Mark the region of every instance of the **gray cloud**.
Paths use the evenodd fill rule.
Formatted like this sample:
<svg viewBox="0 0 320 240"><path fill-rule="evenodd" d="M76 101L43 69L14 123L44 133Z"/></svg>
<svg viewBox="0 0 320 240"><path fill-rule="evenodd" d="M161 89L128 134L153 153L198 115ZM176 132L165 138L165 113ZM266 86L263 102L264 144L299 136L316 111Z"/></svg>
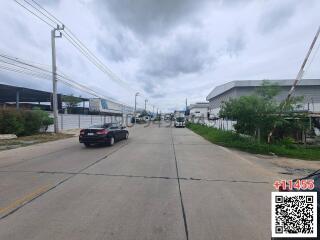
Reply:
<svg viewBox="0 0 320 240"><path fill-rule="evenodd" d="M135 33L140 37L144 37L152 35L161 35L184 21L188 20L188 17L203 7L207 0L193 1L195 0L160 0L162 1L154 0L121 0L123 1L115 0L110 0L106 1L102 0L97 0L97 6L100 10L101 13L104 12L104 14L99 14L103 22L107 19L103 17L107 10L120 24L126 27Z"/></svg>
<svg viewBox="0 0 320 240"><path fill-rule="evenodd" d="M159 78L171 78L176 76L180 74L188 74L197 72L201 71L204 67L212 62L214 58L209 51L209 47L208 43L200 39L193 39L189 36L187 37L179 37L172 43L163 49L159 49L155 48L146 56L144 63L145 63L143 72L144 71L147 75Z"/></svg>
<svg viewBox="0 0 320 240"><path fill-rule="evenodd" d="M238 56L239 53L245 49L246 45L246 43L244 39L243 34L242 32L237 32L239 33L235 34L227 40L227 44L226 51L229 55L230 57L237 56Z"/></svg>
<svg viewBox="0 0 320 240"><path fill-rule="evenodd" d="M113 61L124 61L129 58L135 56L136 54L135 44L132 43L136 41L125 31L119 31L119 32L114 35L116 36L104 36L103 38L99 38L97 41L97 49L103 53L105 57Z"/></svg>
<svg viewBox="0 0 320 240"><path fill-rule="evenodd" d="M266 11L262 15L259 22L258 27L259 31L263 33L268 33L274 30L275 29L283 27L290 19L293 15L295 11L296 7L296 5L292 4L292 1L286 2L285 1L280 4L273 6Z"/></svg>

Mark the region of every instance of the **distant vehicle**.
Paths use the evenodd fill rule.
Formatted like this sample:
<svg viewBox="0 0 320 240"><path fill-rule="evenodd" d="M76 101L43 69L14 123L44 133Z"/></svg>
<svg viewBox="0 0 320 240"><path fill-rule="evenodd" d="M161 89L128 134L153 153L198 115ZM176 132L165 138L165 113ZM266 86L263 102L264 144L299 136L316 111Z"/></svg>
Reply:
<svg viewBox="0 0 320 240"><path fill-rule="evenodd" d="M175 119L174 126L177 127L185 127L185 123L186 123L185 117L178 117Z"/></svg>
<svg viewBox="0 0 320 240"><path fill-rule="evenodd" d="M170 120L171 118L171 116L170 115L166 115L165 117L164 115L164 120Z"/></svg>
<svg viewBox="0 0 320 240"><path fill-rule="evenodd" d="M80 132L79 138L79 142L84 144L87 148L88 147L95 144L103 144L112 146L115 142L124 139L128 139L129 135L129 132L124 128L126 127L121 127L120 124L116 123L105 123L107 124L99 125L94 125L88 128L84 129L83 128Z"/></svg>

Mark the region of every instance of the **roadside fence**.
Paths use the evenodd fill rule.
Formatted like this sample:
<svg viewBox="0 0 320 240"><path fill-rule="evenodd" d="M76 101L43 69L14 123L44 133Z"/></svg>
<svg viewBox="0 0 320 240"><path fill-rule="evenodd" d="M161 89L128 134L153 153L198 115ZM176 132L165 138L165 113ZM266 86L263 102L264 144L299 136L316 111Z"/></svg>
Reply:
<svg viewBox="0 0 320 240"><path fill-rule="evenodd" d="M121 124L123 120L122 116L115 116L97 115L93 115L73 114L59 114L58 116L59 128L61 130L65 130L81 128L85 128L94 125L98 124L111 123L120 122ZM54 128L53 129L53 125L49 125L47 132L53 132ZM50 114L51 118L53 116L51 112Z"/></svg>

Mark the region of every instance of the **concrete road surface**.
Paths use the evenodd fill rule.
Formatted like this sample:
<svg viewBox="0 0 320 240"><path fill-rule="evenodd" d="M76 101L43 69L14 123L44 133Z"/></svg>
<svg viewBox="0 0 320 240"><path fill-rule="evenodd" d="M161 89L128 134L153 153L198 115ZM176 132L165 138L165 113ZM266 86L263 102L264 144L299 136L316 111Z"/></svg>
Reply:
<svg viewBox="0 0 320 240"><path fill-rule="evenodd" d="M118 143L112 147L98 147L86 148L74 138L0 152L0 240L35 240L126 239L149 240L192 239L197 240L210 239L270 239L270 201L273 181L279 177L278 173L273 169L241 154L210 143L187 129L178 129L154 126L148 127L138 126L131 129L129 139Z"/></svg>

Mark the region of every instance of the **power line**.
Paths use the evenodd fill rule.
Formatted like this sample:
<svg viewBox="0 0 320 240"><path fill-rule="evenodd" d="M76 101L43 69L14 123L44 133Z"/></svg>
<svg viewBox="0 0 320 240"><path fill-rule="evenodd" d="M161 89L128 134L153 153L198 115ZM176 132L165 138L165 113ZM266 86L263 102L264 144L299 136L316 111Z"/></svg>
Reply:
<svg viewBox="0 0 320 240"><path fill-rule="evenodd" d="M53 22L53 23L57 23L49 17L40 10L34 6L34 5L29 2L25 0L23 0L23 1L33 8L38 12L48 19L49 20Z"/></svg>
<svg viewBox="0 0 320 240"><path fill-rule="evenodd" d="M14 58L7 55L3 56L5 55L0 54L0 57L4 57L14 62L14 63L6 61L0 58L0 62L13 66L14 68L5 66L5 68L2 66L3 69L10 70L21 73L25 73L34 76L47 79L49 81L52 75L52 72L50 71L34 65L23 61L18 58ZM127 104L119 102L119 101L112 99L102 95L91 89L73 80L69 77L64 74L60 73L57 73L58 80L72 87L74 87L80 90L88 93L91 95L101 98L107 99L110 101L117 103L121 105L127 106ZM18 64L26 65L22 66Z"/></svg>
<svg viewBox="0 0 320 240"><path fill-rule="evenodd" d="M22 7L35 16L48 25L53 28L55 27L49 23L45 20L43 19L38 15L33 12L28 8L27 7L16 0L14 0L16 3Z"/></svg>
<svg viewBox="0 0 320 240"><path fill-rule="evenodd" d="M63 33L66 39L82 54L101 71L109 76L111 80L116 82L129 90L135 90L115 74L85 45L69 28L65 27ZM63 22L56 17L43 7L35 0L31 0L32 3L26 0L22 0L26 3L36 11L45 17L54 24L60 24L64 26ZM31 10L24 5L20 3L16 0L13 0L27 10L35 16L50 26L50 27L54 28L56 27L49 23L40 16L35 12ZM62 33L59 29L58 31Z"/></svg>
<svg viewBox="0 0 320 240"><path fill-rule="evenodd" d="M130 90L134 90L127 83L122 80L111 71L95 54L90 51L88 47L86 47L80 39L76 37L74 33L68 28L65 29L67 30L62 32L69 37L68 41L75 47L91 62L99 69L109 76L111 79L126 88ZM33 0L31 1L35 4L33 4L25 0L22 0L25 2L38 12L39 12L44 16L55 24L59 25L60 24L64 25L61 21L48 11L37 2ZM15 0L20 6L22 6L34 15L38 17L39 19L43 20L37 13L33 12ZM55 27L53 26L50 24L51 27ZM40 8L41 10L38 9Z"/></svg>

